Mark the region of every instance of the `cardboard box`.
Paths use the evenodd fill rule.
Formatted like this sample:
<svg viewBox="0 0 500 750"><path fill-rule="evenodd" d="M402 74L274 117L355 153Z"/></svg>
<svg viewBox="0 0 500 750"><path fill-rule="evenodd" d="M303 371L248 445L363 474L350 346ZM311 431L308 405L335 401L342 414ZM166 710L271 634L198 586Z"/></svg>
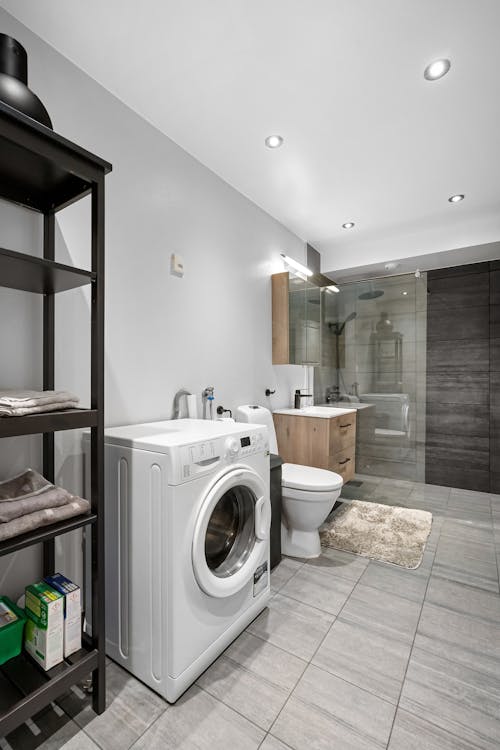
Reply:
<svg viewBox="0 0 500 750"><path fill-rule="evenodd" d="M64 597L42 580L25 588L25 611L27 618L25 633L25 648L32 657L43 669L48 670L63 660Z"/></svg>
<svg viewBox="0 0 500 750"><path fill-rule="evenodd" d="M52 576L48 576L44 579L50 586L64 596L64 656L65 658L81 649L81 633L82 629L81 620L81 595L80 588L74 583L60 573L57 573Z"/></svg>

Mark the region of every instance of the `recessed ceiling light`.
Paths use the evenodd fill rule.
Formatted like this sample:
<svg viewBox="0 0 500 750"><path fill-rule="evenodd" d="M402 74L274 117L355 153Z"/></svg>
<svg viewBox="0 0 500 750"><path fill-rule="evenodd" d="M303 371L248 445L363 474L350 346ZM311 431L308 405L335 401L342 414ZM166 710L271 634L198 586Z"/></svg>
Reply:
<svg viewBox="0 0 500 750"><path fill-rule="evenodd" d="M457 194L452 196L447 200L451 203L457 203L461 201L465 198L465 195L463 194Z"/></svg>
<svg viewBox="0 0 500 750"><path fill-rule="evenodd" d="M439 79L446 75L450 69L451 65L450 60L446 59L439 59L434 61L427 66L424 71L424 76L426 80L434 81Z"/></svg>
<svg viewBox="0 0 500 750"><path fill-rule="evenodd" d="M268 136L265 140L265 144L268 148L273 149L278 148L282 145L284 140L282 136L275 134Z"/></svg>
<svg viewBox="0 0 500 750"><path fill-rule="evenodd" d="M400 293L404 296L407 296L408 295L408 291L403 291Z"/></svg>
<svg viewBox="0 0 500 750"><path fill-rule="evenodd" d="M342 223L342 228L347 229L352 229L355 225L355 223L353 222L347 222L343 224Z"/></svg>

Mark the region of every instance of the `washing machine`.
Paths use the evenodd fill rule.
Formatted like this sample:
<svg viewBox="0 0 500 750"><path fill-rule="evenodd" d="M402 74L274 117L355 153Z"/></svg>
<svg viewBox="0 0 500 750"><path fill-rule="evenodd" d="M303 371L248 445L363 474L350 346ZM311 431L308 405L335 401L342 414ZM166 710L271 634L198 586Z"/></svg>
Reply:
<svg viewBox="0 0 500 750"><path fill-rule="evenodd" d="M269 577L269 534L271 522L269 448L267 429L263 426L204 420L184 419L106 429L105 439L106 495L106 642L108 655L169 701L174 702L266 606L270 596Z"/></svg>

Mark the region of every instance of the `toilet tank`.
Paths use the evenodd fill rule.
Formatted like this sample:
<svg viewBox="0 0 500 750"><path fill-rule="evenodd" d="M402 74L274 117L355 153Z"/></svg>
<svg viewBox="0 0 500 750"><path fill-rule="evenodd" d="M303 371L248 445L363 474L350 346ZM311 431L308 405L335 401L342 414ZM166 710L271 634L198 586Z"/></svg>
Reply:
<svg viewBox="0 0 500 750"><path fill-rule="evenodd" d="M237 422L241 422L262 425L268 427L270 452L273 454L278 454L278 448L276 434L273 420L271 412L267 408L256 405L241 405L235 411L235 417Z"/></svg>

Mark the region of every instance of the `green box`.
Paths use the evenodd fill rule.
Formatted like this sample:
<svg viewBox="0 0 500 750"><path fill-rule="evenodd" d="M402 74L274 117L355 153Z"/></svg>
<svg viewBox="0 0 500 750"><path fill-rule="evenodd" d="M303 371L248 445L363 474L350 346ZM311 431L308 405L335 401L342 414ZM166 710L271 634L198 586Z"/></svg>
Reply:
<svg viewBox="0 0 500 750"><path fill-rule="evenodd" d="M24 641L26 650L31 656L44 670L48 670L63 660L64 596L44 582L40 581L25 588L25 611L27 618Z"/></svg>
<svg viewBox="0 0 500 750"><path fill-rule="evenodd" d="M23 635L26 621L26 617L23 611L14 604L11 600L6 597L0 597L0 665L20 654L23 641Z"/></svg>

